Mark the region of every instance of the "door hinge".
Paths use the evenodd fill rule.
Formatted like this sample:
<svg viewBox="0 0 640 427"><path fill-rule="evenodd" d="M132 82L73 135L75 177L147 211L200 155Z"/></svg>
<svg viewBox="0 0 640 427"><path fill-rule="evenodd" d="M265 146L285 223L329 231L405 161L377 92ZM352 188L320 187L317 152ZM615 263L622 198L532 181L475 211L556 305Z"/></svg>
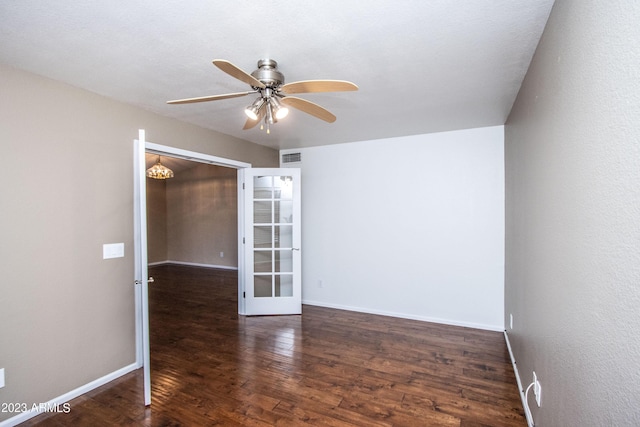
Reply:
<svg viewBox="0 0 640 427"><path fill-rule="evenodd" d="M243 236L243 240L242 243L245 244L245 239Z"/></svg>
<svg viewBox="0 0 640 427"><path fill-rule="evenodd" d="M244 191L245 187L245 183L242 184L242 188Z"/></svg>
<svg viewBox="0 0 640 427"><path fill-rule="evenodd" d="M246 298L246 292L243 292L243 298Z"/></svg>

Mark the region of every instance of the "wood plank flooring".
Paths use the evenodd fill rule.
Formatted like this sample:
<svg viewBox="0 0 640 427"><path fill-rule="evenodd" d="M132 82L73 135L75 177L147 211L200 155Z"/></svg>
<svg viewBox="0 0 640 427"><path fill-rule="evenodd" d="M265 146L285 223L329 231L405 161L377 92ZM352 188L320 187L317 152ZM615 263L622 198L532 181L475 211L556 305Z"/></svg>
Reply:
<svg viewBox="0 0 640 427"><path fill-rule="evenodd" d="M150 290L151 360L153 401L150 409L143 406L141 369L129 374L73 400L69 414L43 414L23 424L34 426L113 426L118 425L175 426L404 426L508 427L526 425L514 375L502 333L492 332L309 306L303 306L303 316L242 317L237 315L237 272L179 266L154 267L149 274L156 279Z"/></svg>

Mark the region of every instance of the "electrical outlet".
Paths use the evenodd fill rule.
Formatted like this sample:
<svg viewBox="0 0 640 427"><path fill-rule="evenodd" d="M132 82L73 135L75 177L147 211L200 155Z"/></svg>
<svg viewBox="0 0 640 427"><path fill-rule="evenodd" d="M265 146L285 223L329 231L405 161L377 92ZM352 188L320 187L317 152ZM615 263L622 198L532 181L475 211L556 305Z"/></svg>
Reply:
<svg viewBox="0 0 640 427"><path fill-rule="evenodd" d="M0 388L6 387L5 386L5 370L6 369L2 368L0 370Z"/></svg>
<svg viewBox="0 0 640 427"><path fill-rule="evenodd" d="M220 258L224 258L224 252L221 251L220 254Z"/></svg>
<svg viewBox="0 0 640 427"><path fill-rule="evenodd" d="M533 375L533 391L537 406L540 407L541 405L541 386L540 382L539 382L536 374L534 370Z"/></svg>
<svg viewBox="0 0 640 427"><path fill-rule="evenodd" d="M513 314L510 314L510 329L513 329Z"/></svg>

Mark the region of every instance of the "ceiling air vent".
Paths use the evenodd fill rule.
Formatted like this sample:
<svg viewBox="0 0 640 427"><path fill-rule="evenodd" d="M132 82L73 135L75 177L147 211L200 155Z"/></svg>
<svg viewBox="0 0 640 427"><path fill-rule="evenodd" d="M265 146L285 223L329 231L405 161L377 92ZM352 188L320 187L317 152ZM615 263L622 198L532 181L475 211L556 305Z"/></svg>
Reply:
<svg viewBox="0 0 640 427"><path fill-rule="evenodd" d="M282 164L293 163L301 162L301 154L302 153L299 152L295 153L288 153L282 154Z"/></svg>

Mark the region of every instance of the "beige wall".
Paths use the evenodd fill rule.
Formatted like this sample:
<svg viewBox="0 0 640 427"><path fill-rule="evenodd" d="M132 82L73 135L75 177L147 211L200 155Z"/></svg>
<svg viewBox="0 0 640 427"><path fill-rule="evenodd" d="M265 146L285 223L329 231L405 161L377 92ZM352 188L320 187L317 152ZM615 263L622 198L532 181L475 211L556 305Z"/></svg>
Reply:
<svg viewBox="0 0 640 427"><path fill-rule="evenodd" d="M134 305L133 202L133 141L138 135L138 129L145 129L148 141L251 163L255 166L273 167L278 165L278 153L274 150L140 110L85 91L0 65L0 143L3 174L1 183L0 266L2 272L0 295L0 367L5 368L6 386L0 390L0 402L24 402L28 404L44 402L133 363L135 359ZM125 258L102 260L102 244L125 242ZM0 421L12 415L0 413Z"/></svg>
<svg viewBox="0 0 640 427"><path fill-rule="evenodd" d="M524 386L530 383L534 369L542 384L542 406L537 408L531 394L530 400L536 426L636 426L640 425L640 250L640 27L640 2L634 0L604 1L558 0L506 126L506 318L514 314L514 329L508 331Z"/></svg>
<svg viewBox="0 0 640 427"><path fill-rule="evenodd" d="M237 169L198 163L193 163L193 167L176 173L174 178L165 181L147 180L147 195L149 242L149 262L158 262L167 261L192 263L224 267L238 267L237 188Z"/></svg>

